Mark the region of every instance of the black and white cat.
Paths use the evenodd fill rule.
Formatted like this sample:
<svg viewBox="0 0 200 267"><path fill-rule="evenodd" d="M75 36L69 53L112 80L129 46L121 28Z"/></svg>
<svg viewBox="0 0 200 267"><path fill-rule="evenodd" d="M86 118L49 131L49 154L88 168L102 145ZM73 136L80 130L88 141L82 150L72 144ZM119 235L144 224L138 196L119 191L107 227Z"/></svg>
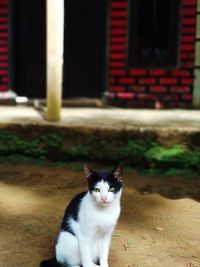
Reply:
<svg viewBox="0 0 200 267"><path fill-rule="evenodd" d="M84 267L93 267L97 266L104 267L108 267L108 257L112 234L120 214L120 201L122 190L122 168L120 165L111 172L97 172L86 166L84 167L88 183L88 192L84 192L77 195L72 199L65 212L55 247L56 257L51 260L42 262L40 267L68 266L77 267L83 266Z"/></svg>

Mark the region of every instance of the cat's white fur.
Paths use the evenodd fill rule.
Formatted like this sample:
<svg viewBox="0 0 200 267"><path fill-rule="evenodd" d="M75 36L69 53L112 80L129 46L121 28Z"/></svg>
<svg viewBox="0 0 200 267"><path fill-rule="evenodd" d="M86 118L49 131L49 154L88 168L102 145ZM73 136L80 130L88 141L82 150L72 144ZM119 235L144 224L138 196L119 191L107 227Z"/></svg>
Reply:
<svg viewBox="0 0 200 267"><path fill-rule="evenodd" d="M92 195L88 192L82 199L78 216L78 221L70 219L69 223L75 234L75 236L67 232L63 231L59 234L56 246L56 257L59 263L63 263L67 262L70 266L76 267L80 266L87 267L91 267L98 266L93 263L99 258L101 267L108 267L108 257L112 234L120 214L120 204L121 190L116 194L109 192L109 186L107 182L100 181L102 182L97 183L96 187L100 189L100 192L93 192Z"/></svg>

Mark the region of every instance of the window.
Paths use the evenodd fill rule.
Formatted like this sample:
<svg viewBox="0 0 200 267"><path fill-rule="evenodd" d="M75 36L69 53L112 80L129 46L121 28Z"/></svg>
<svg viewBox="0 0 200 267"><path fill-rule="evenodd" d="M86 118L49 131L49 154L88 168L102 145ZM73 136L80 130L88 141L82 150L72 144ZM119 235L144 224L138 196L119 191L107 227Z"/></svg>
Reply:
<svg viewBox="0 0 200 267"><path fill-rule="evenodd" d="M129 0L130 13L129 16L129 28L128 51L128 63L129 67L147 67L151 68L168 67L173 67L177 66L178 62L179 33L180 13L180 0Z"/></svg>

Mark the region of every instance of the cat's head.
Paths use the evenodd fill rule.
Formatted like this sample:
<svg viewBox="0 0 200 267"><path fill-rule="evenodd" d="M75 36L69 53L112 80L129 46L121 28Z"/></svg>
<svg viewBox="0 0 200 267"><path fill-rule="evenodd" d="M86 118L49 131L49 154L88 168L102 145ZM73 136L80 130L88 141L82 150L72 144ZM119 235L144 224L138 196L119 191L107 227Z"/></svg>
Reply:
<svg viewBox="0 0 200 267"><path fill-rule="evenodd" d="M122 181L122 169L121 165L120 165L112 171L110 172L97 172L93 170L86 165L85 164L84 168L88 182L89 191L94 201L98 204L105 207L109 205L121 197Z"/></svg>

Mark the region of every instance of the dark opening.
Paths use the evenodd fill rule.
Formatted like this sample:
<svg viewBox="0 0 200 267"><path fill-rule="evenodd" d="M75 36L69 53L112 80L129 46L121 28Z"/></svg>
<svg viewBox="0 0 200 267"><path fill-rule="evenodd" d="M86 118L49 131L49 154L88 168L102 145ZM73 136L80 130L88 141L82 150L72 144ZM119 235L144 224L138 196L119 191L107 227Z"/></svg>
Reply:
<svg viewBox="0 0 200 267"><path fill-rule="evenodd" d="M106 63L107 7L107 0L65 0L65 29L63 80L63 98L78 97L101 97L105 87L106 81L105 77L106 71L105 69ZM11 52L10 57L11 71L12 75L11 84L12 89L19 95L27 96L31 98L44 98L46 95L46 0L10 0L10 48Z"/></svg>
<svg viewBox="0 0 200 267"><path fill-rule="evenodd" d="M65 21L65 37L64 72L64 89L63 93L65 98L72 97L101 97L103 92L105 91L106 79L105 75L106 73L106 46L107 24L107 0L65 0L65 8L66 12Z"/></svg>
<svg viewBox="0 0 200 267"><path fill-rule="evenodd" d="M179 33L180 9L181 0L130 0L129 29L128 58L128 65L131 67L173 67L177 66L178 62Z"/></svg>
<svg viewBox="0 0 200 267"><path fill-rule="evenodd" d="M43 98L46 94L46 49L46 10L46 0L19 0L21 1L12 0L10 3L10 26L9 30L10 48L11 52L10 54L11 76L11 88L16 91L18 95L25 96L32 98Z"/></svg>

